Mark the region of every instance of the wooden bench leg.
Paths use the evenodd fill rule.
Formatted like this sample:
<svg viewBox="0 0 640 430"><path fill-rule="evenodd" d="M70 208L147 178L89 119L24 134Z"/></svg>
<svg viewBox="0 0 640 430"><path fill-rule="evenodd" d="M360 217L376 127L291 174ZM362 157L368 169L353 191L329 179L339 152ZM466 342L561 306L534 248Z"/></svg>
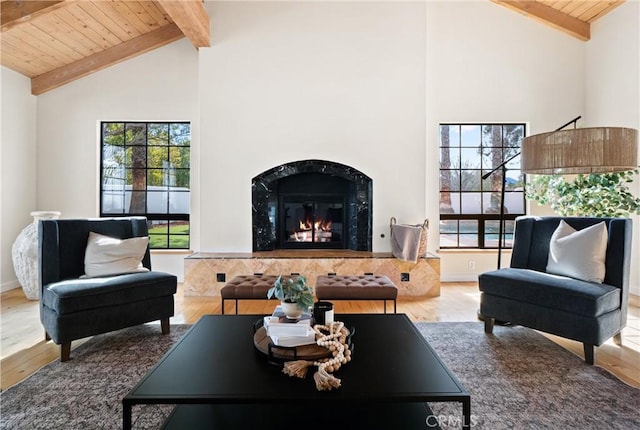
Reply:
<svg viewBox="0 0 640 430"><path fill-rule="evenodd" d="M235 314L238 315L238 299L235 299Z"/></svg>
<svg viewBox="0 0 640 430"><path fill-rule="evenodd" d="M61 362L65 362L69 360L70 358L71 342L61 343L61 353L60 360Z"/></svg>
<svg viewBox="0 0 640 430"><path fill-rule="evenodd" d="M387 312L386 307L386 300L387 299L383 300L384 306L384 314L388 313Z"/></svg>
<svg viewBox="0 0 640 430"><path fill-rule="evenodd" d="M397 312L396 303L396 299L393 300L394 310L394 314L398 313Z"/></svg>
<svg viewBox="0 0 640 430"><path fill-rule="evenodd" d="M165 319L161 319L161 330L163 335L168 335L170 332L170 325L169 318L163 318Z"/></svg>

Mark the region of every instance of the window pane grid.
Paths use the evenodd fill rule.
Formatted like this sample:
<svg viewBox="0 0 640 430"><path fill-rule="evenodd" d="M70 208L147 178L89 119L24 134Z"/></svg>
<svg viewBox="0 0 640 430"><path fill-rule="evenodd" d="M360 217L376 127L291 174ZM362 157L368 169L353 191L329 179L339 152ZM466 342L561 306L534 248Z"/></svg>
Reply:
<svg viewBox="0 0 640 430"><path fill-rule="evenodd" d="M525 135L525 124L440 124L440 208L441 230L440 247L445 248L493 248L498 246L498 222L501 202L500 193L503 184L502 169L492 173L486 180L481 177L496 167L519 152L521 141ZM516 157L506 165L504 208L506 220L503 233L503 247L511 247L513 232L509 230L509 223L525 212L524 188L525 184L524 175L520 170L520 157ZM477 226L475 231L469 231L469 227L461 220L474 220Z"/></svg>
<svg viewBox="0 0 640 430"><path fill-rule="evenodd" d="M174 122L154 122L150 123L130 122L102 122L101 127L101 187L100 212L101 216L122 216L139 215L147 217L149 224L150 247L156 249L189 249L190 161L190 123Z"/></svg>

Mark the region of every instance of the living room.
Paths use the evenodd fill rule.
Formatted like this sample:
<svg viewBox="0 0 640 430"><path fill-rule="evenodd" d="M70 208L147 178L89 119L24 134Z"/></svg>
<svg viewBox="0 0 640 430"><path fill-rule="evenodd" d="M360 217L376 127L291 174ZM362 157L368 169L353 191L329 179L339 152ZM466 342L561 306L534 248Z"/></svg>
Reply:
<svg viewBox="0 0 640 430"><path fill-rule="evenodd" d="M272 167L299 160L320 159L352 166L373 179L372 251L390 252L389 219L395 216L400 222L417 223L430 218L428 249L440 257L442 282L476 282L478 274L496 268L496 251L439 251L439 169L438 128L441 123L525 122L528 135L549 131L582 114L581 126L619 126L640 129L638 34L639 2L627 1L591 25L591 39L585 42L489 1L447 2L204 2L211 20L211 47L197 49L185 38L37 96L31 95L29 78L2 67L2 234L0 251L2 292L18 287L10 257L13 240L31 220L31 210L59 210L64 218L96 217L99 213L100 164L99 127L101 121L190 121L191 125L190 251L153 251L153 268L171 273L184 281L184 259L193 251L220 252L252 252L251 179ZM640 228L634 228L630 283L632 294L640 297ZM551 214L549 209L528 202L527 214ZM634 192L640 196L640 181L633 182Z"/></svg>

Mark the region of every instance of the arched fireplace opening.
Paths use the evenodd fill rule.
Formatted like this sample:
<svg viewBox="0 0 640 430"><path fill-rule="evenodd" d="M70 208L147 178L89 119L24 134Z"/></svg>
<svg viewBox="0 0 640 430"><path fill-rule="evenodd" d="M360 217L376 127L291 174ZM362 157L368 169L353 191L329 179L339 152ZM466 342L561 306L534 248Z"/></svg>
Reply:
<svg viewBox="0 0 640 430"><path fill-rule="evenodd" d="M253 234L253 251L266 251L278 249L346 249L360 251L371 251L372 242L371 211L372 180L361 172L349 166L324 160L302 160L274 167L253 178L252 184Z"/></svg>

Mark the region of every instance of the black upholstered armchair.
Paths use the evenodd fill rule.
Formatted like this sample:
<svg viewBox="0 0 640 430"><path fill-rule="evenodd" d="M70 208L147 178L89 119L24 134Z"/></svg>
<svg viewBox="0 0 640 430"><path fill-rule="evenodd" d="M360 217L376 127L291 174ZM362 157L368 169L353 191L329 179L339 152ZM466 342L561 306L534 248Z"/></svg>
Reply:
<svg viewBox="0 0 640 430"><path fill-rule="evenodd" d="M148 245L142 245L143 257L141 263L148 271L85 278L85 253L90 232L119 239L148 236L147 220L143 217L124 218L41 220L39 226L39 278L41 291L40 318L45 330L45 336L61 346L61 362L70 359L70 341L160 319L162 334L169 334L169 318L174 315L174 300L177 284L177 277L167 273L151 271L151 265Z"/></svg>
<svg viewBox="0 0 640 430"><path fill-rule="evenodd" d="M479 288L481 292L480 314L484 317L486 333L492 333L495 320L509 322L582 342L584 346L585 362L595 364L595 346L599 346L613 336L616 343L621 344L621 330L626 326L628 301L632 226L631 220L618 218L546 217L521 217L516 220L515 236L510 267L484 273L479 276ZM604 281L599 283L546 273L551 237L562 219L577 231L605 221L607 238Z"/></svg>

